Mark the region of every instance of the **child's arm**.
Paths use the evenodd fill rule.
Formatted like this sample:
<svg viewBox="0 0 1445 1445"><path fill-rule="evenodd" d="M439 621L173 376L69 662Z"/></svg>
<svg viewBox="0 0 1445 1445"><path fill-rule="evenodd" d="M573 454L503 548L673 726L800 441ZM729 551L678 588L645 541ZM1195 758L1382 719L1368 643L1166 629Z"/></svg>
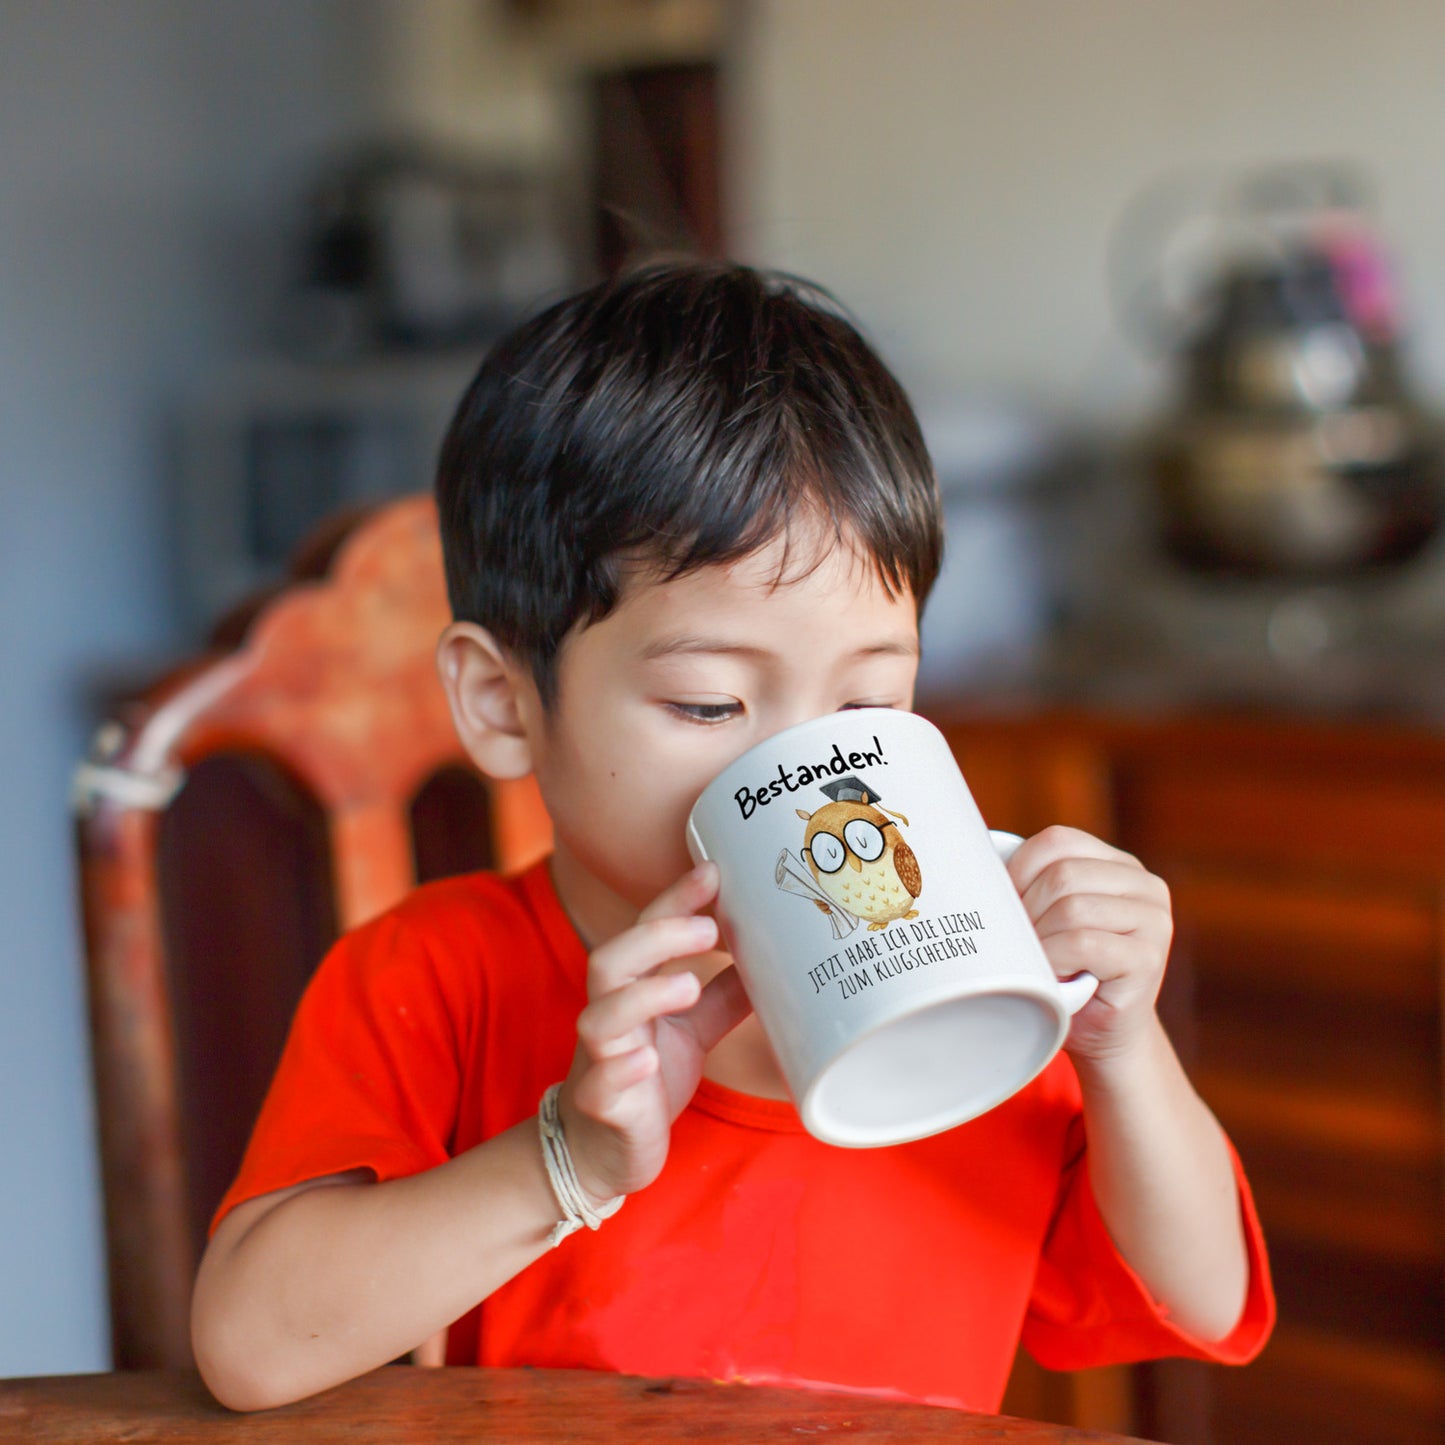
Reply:
<svg viewBox="0 0 1445 1445"><path fill-rule="evenodd" d="M437 1167L383 1184L359 1175L332 1176L244 1202L224 1218L206 1250L193 1298L192 1335L199 1370L218 1399L235 1409L260 1409L299 1399L395 1359L455 1320L547 1251L549 1233L561 1215L543 1165L535 1117ZM706 1053L747 1011L746 1000L731 968L702 990L692 973L659 974L657 968L714 946L714 921L693 916L717 890L715 868L689 873L645 910L637 925L600 946L589 961L589 1003L579 1019L579 1047L562 1098L564 1120L580 1179L597 1200L642 1188L654 1178L665 1160L671 1122L694 1092Z"/></svg>
<svg viewBox="0 0 1445 1445"><path fill-rule="evenodd" d="M1154 1010L1173 931L1167 887L1131 857L1076 829L1046 829L1020 847L1008 866L1051 963L1061 977L1086 969L1101 979L1097 994L1074 1019L1067 1045L1082 1086L1090 1179L1101 1216L1121 1254L1182 1329L1206 1341L1228 1336L1243 1311L1248 1285L1248 1265L1234 1173L1222 1130L1186 1078Z"/></svg>

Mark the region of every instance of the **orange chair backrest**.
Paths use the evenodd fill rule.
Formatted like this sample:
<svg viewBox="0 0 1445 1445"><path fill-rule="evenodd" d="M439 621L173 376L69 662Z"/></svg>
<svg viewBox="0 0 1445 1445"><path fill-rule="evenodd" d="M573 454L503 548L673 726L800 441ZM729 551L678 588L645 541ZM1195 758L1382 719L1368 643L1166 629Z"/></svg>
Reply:
<svg viewBox="0 0 1445 1445"><path fill-rule="evenodd" d="M429 498L409 498L368 517L345 536L323 576L285 586L253 616L236 649L183 667L106 720L75 784L116 1367L187 1365L189 1291L208 1219L235 1168L301 990L331 938L393 904L418 880L481 865L516 870L550 848L550 825L533 783L487 784L471 770L459 748L434 665L435 642L448 619L435 511Z"/></svg>

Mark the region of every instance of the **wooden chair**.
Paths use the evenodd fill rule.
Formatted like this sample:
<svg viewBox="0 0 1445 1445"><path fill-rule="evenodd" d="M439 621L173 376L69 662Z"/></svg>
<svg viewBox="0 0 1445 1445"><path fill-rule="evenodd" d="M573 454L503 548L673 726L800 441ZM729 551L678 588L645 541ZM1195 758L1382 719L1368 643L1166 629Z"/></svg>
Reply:
<svg viewBox="0 0 1445 1445"><path fill-rule="evenodd" d="M448 619L435 514L430 499L413 498L336 527L302 555L293 582L222 629L233 646L182 668L108 716L76 778L75 798L109 1265L114 1362L118 1368L189 1365L188 1296L210 1216L233 1175L303 986L333 937L394 903L416 881L480 866L521 867L549 849L551 827L531 783L493 787L472 771L459 750L433 662L435 642Z"/></svg>

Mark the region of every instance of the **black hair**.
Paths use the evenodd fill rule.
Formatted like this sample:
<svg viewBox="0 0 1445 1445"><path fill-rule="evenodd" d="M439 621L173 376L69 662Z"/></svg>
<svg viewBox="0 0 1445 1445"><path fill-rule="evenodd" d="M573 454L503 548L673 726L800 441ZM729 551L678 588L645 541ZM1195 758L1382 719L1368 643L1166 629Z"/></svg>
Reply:
<svg viewBox="0 0 1445 1445"><path fill-rule="evenodd" d="M942 522L936 480L916 418L902 388L826 291L803 281L726 262L651 263L564 299L521 325L493 346L461 401L441 449L437 488L449 598L455 617L484 625L511 654L529 666L545 703L555 700L557 651L571 628L601 620L619 601L623 563L639 559L670 579L706 565L736 561L785 531L795 511L813 508L841 537L852 534L892 596L909 590L921 609L941 562Z"/></svg>

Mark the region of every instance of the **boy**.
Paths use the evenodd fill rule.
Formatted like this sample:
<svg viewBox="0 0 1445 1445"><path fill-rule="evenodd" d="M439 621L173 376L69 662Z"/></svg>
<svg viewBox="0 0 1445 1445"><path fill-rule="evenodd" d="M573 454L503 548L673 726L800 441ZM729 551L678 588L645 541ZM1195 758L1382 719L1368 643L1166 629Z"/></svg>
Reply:
<svg viewBox="0 0 1445 1445"><path fill-rule="evenodd" d="M1181 1072L1153 1011L1171 934L1167 890L1130 857L1074 830L1050 829L1021 846L1009 868L1056 971L1101 978L1059 1058L1030 1087L979 1120L919 1143L865 1152L829 1148L804 1134L708 913L718 881L710 865L689 869L682 823L699 790L733 757L788 725L850 706L909 707L918 657L918 615L940 563L940 511L930 465L910 405L888 371L820 293L737 266L653 266L559 303L494 348L460 406L440 458L438 496L454 622L440 641L439 664L461 740L481 770L500 779L535 773L556 828L553 858L513 880L481 875L433 884L339 943L310 986L238 1179L222 1205L196 1286L192 1328L199 1367L218 1399L240 1410L288 1402L387 1362L446 1327L452 1362L565 1366L838 1386L996 1410L1019 1337L1044 1364L1068 1368L1168 1353L1242 1362L1262 1347L1273 1313L1259 1230L1227 1142Z"/></svg>

